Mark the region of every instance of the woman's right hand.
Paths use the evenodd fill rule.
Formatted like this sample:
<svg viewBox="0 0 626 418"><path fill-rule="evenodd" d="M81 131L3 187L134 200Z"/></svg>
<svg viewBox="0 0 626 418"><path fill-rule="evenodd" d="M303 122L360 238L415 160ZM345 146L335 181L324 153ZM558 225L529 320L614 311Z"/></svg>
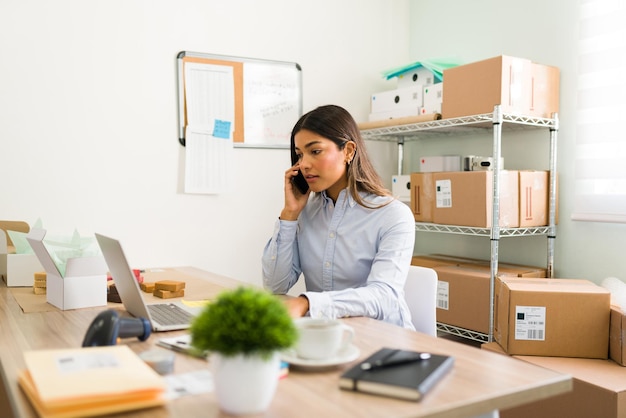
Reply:
<svg viewBox="0 0 626 418"><path fill-rule="evenodd" d="M306 205L309 196L311 192L309 188L305 194L301 193L293 183L293 178L299 174L299 163L296 163L285 172L284 192L285 196L284 209L281 211L280 220L297 220L300 213Z"/></svg>

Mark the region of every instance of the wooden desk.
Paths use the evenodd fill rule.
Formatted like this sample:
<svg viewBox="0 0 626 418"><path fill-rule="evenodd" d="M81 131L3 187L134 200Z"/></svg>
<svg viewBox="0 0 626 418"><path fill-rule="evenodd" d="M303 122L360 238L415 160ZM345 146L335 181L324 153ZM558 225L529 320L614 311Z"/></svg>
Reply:
<svg viewBox="0 0 626 418"><path fill-rule="evenodd" d="M542 399L571 390L572 382L570 376L551 371L516 359L441 338L436 338L367 318L347 318L346 322L356 330L354 344L361 350L360 360L383 346L419 350L452 355L457 359L454 369L419 403L345 391L338 389L338 376L353 363L325 370L291 370L287 378L280 380L277 391L266 417L458 417L477 415ZM87 328L93 319L105 307L67 311L40 312L24 314L8 288L0 284L0 362L8 399L16 416L21 418L36 417L35 412L17 384L17 375L24 367L22 351L34 349L80 347ZM169 403L164 407L115 416L156 418L165 417L216 417L225 416L219 410L213 393L203 395L183 397ZM163 278L188 280L188 288L209 297L222 289L236 287L240 282L188 267L171 269L158 275L146 274L147 281ZM207 367L208 362L181 354L176 354L175 373L182 373ZM134 338L122 341L138 352L151 348L159 337L179 335L180 332L154 334L144 343ZM0 411L2 416L10 416L9 411ZM192 293L187 291L186 298L191 299Z"/></svg>

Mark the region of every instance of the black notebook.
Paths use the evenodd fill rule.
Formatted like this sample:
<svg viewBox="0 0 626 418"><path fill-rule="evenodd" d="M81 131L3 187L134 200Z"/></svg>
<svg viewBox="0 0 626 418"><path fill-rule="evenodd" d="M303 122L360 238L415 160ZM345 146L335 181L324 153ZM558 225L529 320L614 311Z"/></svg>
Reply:
<svg viewBox="0 0 626 418"><path fill-rule="evenodd" d="M341 389L356 391L411 400L418 401L438 382L451 370L454 364L454 358L450 356L424 353L412 351L387 348L382 348L360 363L348 370L341 376L339 384Z"/></svg>

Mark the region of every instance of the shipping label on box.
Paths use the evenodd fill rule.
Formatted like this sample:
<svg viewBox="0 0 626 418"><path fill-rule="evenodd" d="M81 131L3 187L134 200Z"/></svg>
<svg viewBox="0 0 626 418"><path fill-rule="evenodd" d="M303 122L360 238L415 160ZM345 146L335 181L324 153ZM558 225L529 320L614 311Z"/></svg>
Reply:
<svg viewBox="0 0 626 418"><path fill-rule="evenodd" d="M101 306L105 306L107 302L107 266L102 256L68 258L64 274L61 273L43 242L46 232L45 230L33 228L28 235L27 239L42 265L47 275L47 287L46 292L47 302L62 310Z"/></svg>
<svg viewBox="0 0 626 418"><path fill-rule="evenodd" d="M509 355L530 355L563 357L608 358L610 302L610 293L605 289L588 280L572 279L520 279L500 276L496 278L495 293L495 305L494 338Z"/></svg>

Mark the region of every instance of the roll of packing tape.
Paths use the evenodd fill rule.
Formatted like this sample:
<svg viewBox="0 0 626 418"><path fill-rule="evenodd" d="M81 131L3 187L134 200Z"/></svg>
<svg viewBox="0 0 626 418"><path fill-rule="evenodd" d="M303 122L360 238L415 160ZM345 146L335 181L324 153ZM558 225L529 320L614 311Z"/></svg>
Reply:
<svg viewBox="0 0 626 418"><path fill-rule="evenodd" d="M166 350L156 349L152 349L143 352L139 355L141 359L158 373L162 375L168 374L173 372L174 364L175 353Z"/></svg>

